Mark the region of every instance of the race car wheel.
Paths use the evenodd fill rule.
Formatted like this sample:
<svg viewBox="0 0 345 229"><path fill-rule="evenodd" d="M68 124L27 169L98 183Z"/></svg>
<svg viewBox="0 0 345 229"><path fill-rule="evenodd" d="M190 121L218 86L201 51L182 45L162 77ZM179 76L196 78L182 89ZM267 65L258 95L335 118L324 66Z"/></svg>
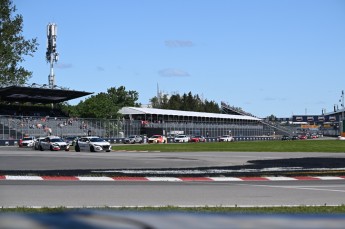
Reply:
<svg viewBox="0 0 345 229"><path fill-rule="evenodd" d="M90 146L90 152L95 152L95 150L93 146Z"/></svg>

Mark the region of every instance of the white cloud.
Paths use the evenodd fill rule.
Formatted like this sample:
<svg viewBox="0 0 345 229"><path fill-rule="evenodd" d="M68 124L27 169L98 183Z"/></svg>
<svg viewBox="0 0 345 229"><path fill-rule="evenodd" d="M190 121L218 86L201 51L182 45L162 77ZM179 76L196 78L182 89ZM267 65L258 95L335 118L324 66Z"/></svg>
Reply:
<svg viewBox="0 0 345 229"><path fill-rule="evenodd" d="M166 46L171 47L190 47L194 46L194 43L192 41L188 40L166 40L165 43Z"/></svg>
<svg viewBox="0 0 345 229"><path fill-rule="evenodd" d="M278 99L271 97L267 97L263 99L265 100L263 101L274 101Z"/></svg>
<svg viewBox="0 0 345 229"><path fill-rule="evenodd" d="M97 71L104 71L105 69L103 67L99 66L97 66Z"/></svg>
<svg viewBox="0 0 345 229"><path fill-rule="evenodd" d="M186 77L191 75L187 72L179 69L167 68L169 69L163 69L158 72L159 75L165 77Z"/></svg>

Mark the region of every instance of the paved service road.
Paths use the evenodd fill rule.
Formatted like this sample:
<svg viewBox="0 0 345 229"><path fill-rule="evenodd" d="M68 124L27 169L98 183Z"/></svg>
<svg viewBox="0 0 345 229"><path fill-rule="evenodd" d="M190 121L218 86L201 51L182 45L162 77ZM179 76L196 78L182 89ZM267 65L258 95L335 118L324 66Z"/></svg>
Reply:
<svg viewBox="0 0 345 229"><path fill-rule="evenodd" d="M304 181L240 182L184 182L180 183L172 182L103 182L99 181L95 182L75 181L0 181L0 206L4 207L27 206L39 206L54 207L59 206L74 207L135 206L164 206L168 205L181 206L202 206L206 205L211 206L261 206L304 205L338 205L345 204L345 181Z"/></svg>

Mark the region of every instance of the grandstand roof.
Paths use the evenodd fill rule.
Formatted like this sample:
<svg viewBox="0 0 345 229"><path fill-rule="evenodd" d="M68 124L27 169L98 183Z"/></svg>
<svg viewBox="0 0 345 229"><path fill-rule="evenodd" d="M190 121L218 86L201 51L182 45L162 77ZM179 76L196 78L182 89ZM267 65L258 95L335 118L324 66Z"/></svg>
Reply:
<svg viewBox="0 0 345 229"><path fill-rule="evenodd" d="M12 86L0 88L0 97L1 101L16 102L20 102L43 103L57 103L66 101L92 94L91 92L80 91L61 89L42 88L32 87Z"/></svg>
<svg viewBox="0 0 345 229"><path fill-rule="evenodd" d="M216 113L196 112L190 111L172 110L162 109L150 108L128 107L123 107L123 108L119 110L119 113L126 115L137 115L141 114L152 115L150 114L157 115L165 115L186 116L193 117L214 118L229 119L250 120L255 120L257 121L262 120L251 116L239 115L233 115Z"/></svg>

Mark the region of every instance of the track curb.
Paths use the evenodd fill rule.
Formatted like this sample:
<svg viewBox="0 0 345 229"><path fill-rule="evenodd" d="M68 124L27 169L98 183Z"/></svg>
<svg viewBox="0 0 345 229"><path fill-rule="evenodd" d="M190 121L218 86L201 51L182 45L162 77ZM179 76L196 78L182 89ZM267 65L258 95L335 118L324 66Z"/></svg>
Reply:
<svg viewBox="0 0 345 229"><path fill-rule="evenodd" d="M297 176L293 177L279 176L253 177L135 177L131 176L123 177L94 177L72 176L26 176L4 175L0 175L0 180L27 181L119 181L132 181L155 182L159 181L162 182L223 182L258 181L307 181L318 180L322 181L329 180L341 180L345 181L345 176Z"/></svg>

